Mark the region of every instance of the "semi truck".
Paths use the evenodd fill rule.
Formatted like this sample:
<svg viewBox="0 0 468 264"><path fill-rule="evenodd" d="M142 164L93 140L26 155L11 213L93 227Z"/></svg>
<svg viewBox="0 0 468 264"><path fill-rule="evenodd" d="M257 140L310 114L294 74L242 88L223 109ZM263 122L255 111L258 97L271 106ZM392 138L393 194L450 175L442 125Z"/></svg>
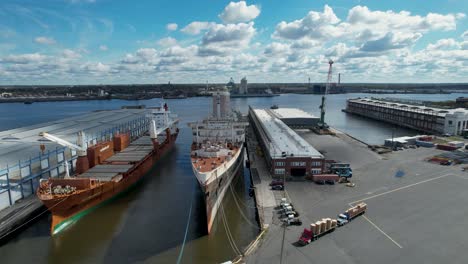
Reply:
<svg viewBox="0 0 468 264"><path fill-rule="evenodd" d="M317 221L317 222L310 225L310 229L305 228L298 242L300 245L304 246L321 237L327 234L332 232L336 229L337 225L337 220L329 218L325 218L320 221Z"/></svg>
<svg viewBox="0 0 468 264"><path fill-rule="evenodd" d="M338 225L338 226L342 226L346 224L352 220L356 217L365 213L367 206L365 203L359 203L359 204L355 206L350 208L343 213L338 215L337 221Z"/></svg>

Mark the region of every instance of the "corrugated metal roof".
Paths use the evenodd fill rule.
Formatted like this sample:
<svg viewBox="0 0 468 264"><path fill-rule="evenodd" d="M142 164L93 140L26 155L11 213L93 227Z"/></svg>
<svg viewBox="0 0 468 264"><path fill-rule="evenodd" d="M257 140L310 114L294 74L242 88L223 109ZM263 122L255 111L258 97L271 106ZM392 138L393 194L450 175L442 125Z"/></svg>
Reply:
<svg viewBox="0 0 468 264"><path fill-rule="evenodd" d="M269 111L271 111L279 118L281 119L286 118L317 118L317 117L300 109L296 108L279 108L277 109L273 109Z"/></svg>
<svg viewBox="0 0 468 264"><path fill-rule="evenodd" d="M261 109L254 109L254 112L257 118L260 122L265 132L268 136L271 144L268 146L271 157L281 157L284 151L289 156L292 154L297 157L312 157L323 158L322 154L314 148L293 130L290 128L282 121L277 118L267 110Z"/></svg>
<svg viewBox="0 0 468 264"><path fill-rule="evenodd" d="M100 111L54 121L0 132L0 169L5 168L7 164L16 164L19 160L24 161L39 156L40 152L40 145L44 144L46 148L52 150L58 147L62 147L57 144L49 141L43 141L44 139L38 135L41 132L47 132L53 135L57 135L63 139L73 143L77 142L77 133L84 130L88 137L95 135L99 135L102 131L110 129L137 119L143 117L147 114L148 109L117 109L119 110Z"/></svg>

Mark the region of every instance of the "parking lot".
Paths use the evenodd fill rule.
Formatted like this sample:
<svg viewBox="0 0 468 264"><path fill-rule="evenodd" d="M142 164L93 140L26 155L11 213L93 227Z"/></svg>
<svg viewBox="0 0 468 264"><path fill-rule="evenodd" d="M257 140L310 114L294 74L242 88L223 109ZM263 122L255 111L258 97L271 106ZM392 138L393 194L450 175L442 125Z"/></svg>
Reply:
<svg viewBox="0 0 468 264"><path fill-rule="evenodd" d="M468 173L462 172L460 166L444 166L426 162L424 159L440 151L433 149L408 149L384 155L369 162L370 155L365 148L354 151L347 150L342 153L352 153L352 159L362 166L353 169L353 181L357 184L353 189L342 184L330 185L319 185L309 182L287 182L286 187L289 196L297 211L301 214L302 226L291 226L286 229L283 256L284 263L455 263L466 263L468 253L464 249L468 247L468 222L465 217L468 213ZM326 217L333 217L347 209L350 205L362 201L368 204L368 212L346 225L304 247L296 247L293 243L298 240L303 229L311 223ZM282 229L279 224L272 226L259 249L247 259L249 263L277 263L281 254ZM346 143L344 147L355 147Z"/></svg>

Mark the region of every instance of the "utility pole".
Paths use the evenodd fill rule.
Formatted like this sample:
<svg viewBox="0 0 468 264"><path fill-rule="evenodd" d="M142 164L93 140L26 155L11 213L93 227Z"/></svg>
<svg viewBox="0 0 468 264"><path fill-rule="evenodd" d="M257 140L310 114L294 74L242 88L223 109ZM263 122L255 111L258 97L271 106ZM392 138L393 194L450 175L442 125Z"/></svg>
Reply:
<svg viewBox="0 0 468 264"><path fill-rule="evenodd" d="M283 262L283 257L284 245L285 237L286 227L286 223L283 223L283 231L282 240L281 249L280 260L280 264L284 263ZM286 198L286 184L285 186L286 178L286 170L283 174L283 198Z"/></svg>

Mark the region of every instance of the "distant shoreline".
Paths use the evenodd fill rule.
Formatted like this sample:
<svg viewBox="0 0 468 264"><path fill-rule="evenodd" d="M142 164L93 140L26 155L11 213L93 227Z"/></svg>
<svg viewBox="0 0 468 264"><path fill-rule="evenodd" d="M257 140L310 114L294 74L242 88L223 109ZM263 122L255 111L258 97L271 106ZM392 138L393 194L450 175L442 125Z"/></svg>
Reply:
<svg viewBox="0 0 468 264"><path fill-rule="evenodd" d="M151 96L144 96L123 95L119 96L114 96L110 97L108 96L102 97L97 96L89 97L91 96L82 97L44 97L34 98L30 97L6 98L0 98L0 103L24 103L29 104L39 102L55 102L78 101L85 101L108 100L125 100L130 101L147 100L156 98L176 100L179 99L186 99L192 97L208 97L211 95L201 95L185 97L169 96L171 97ZM386 92L364 91L360 92L347 92L350 94L356 93L379 94L445 94L449 94L453 92L430 92L426 91L424 92L416 91L406 92L402 91ZM283 93L269 94L271 95L261 94L257 94L238 96L234 94L233 98L266 97L273 97L278 96L284 94L311 94L320 95L322 94L315 93L291 92L287 93ZM330 95L335 94L346 94L344 93L330 93Z"/></svg>

